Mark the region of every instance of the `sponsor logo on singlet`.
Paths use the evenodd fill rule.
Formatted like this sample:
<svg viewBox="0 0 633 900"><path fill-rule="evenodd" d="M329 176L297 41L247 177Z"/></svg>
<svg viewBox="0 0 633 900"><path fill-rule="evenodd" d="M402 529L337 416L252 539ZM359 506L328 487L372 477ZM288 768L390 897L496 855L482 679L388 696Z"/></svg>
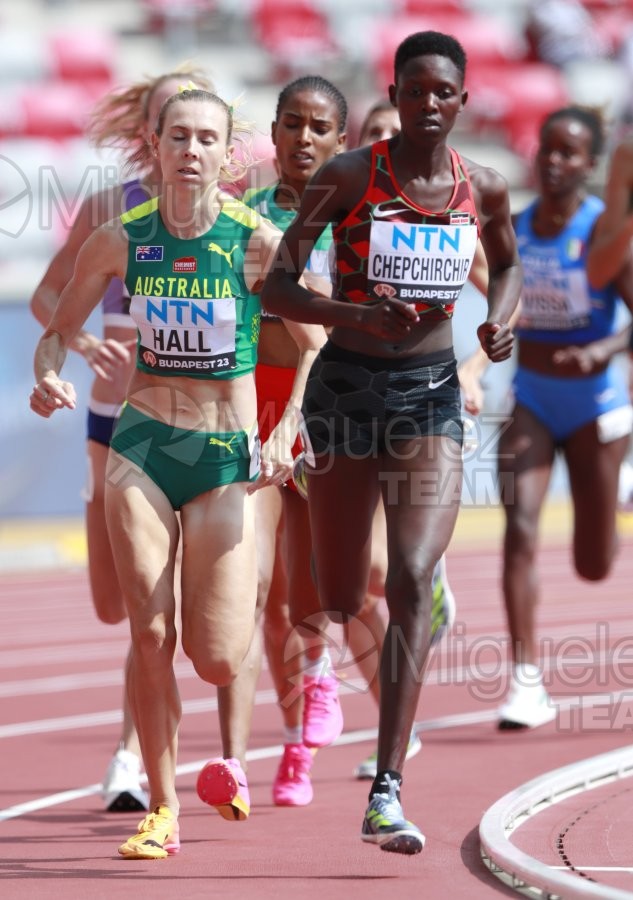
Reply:
<svg viewBox="0 0 633 900"><path fill-rule="evenodd" d="M192 273L197 271L197 259L194 257L184 257L173 260L172 272L188 272Z"/></svg>
<svg viewBox="0 0 633 900"><path fill-rule="evenodd" d="M231 249L227 251L214 242L210 242L208 245L208 251L219 255L226 260L227 264L233 269L232 255L238 248L237 244L233 245Z"/></svg>

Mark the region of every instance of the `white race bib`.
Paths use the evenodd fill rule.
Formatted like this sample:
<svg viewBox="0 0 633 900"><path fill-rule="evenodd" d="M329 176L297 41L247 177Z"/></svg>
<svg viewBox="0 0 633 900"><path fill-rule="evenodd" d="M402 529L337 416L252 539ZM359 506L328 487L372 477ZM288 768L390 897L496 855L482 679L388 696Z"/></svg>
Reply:
<svg viewBox="0 0 633 900"><path fill-rule="evenodd" d="M372 220L368 261L368 288L378 297L395 297L404 301L419 302L429 305L447 305L456 301L468 277L475 251L478 235L476 225L421 224Z"/></svg>
<svg viewBox="0 0 633 900"><path fill-rule="evenodd" d="M166 297L150 297L135 295L131 302L130 313L139 331L140 337L138 351L140 360L148 367L169 371L185 373L189 371L219 371L236 368L236 322L235 299L231 297L212 299L185 299Z"/></svg>

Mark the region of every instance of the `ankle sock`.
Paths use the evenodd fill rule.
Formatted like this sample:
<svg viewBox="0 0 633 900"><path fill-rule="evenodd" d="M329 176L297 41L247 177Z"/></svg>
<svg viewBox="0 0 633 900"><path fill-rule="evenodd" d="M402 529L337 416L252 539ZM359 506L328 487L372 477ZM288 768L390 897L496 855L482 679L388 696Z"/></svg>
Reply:
<svg viewBox="0 0 633 900"><path fill-rule="evenodd" d="M519 663L514 665L513 672L514 678L521 686L534 686L542 683L542 677L540 668L536 665L528 663Z"/></svg>
<svg viewBox="0 0 633 900"><path fill-rule="evenodd" d="M315 659L306 658L304 670L304 675L308 677L319 679L325 677L330 677L332 674L332 664L330 655L327 649L323 648L319 657Z"/></svg>
<svg viewBox="0 0 633 900"><path fill-rule="evenodd" d="M389 782L386 777L387 775L393 781L397 781L397 793L398 799L400 794L400 788L402 784L402 774L394 770L382 770L377 772L371 787L369 794L370 802L375 794L389 794Z"/></svg>
<svg viewBox="0 0 633 900"><path fill-rule="evenodd" d="M289 744L303 744L303 729L302 725L294 727L290 727L284 726L283 731L283 741L284 745Z"/></svg>

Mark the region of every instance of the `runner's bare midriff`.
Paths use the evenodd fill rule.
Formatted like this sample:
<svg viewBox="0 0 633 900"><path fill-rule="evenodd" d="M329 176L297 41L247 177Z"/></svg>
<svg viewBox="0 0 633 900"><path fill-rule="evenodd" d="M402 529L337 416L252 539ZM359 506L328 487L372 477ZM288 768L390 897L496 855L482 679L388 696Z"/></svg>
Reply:
<svg viewBox="0 0 633 900"><path fill-rule="evenodd" d="M158 419L175 427L208 432L226 432L250 429L257 417L254 372L232 379L195 379L184 376L154 376L135 369L128 391L127 401L145 415Z"/></svg>
<svg viewBox="0 0 633 900"><path fill-rule="evenodd" d="M519 365L538 374L563 377L577 377L581 374L576 364L562 365L554 362L554 355L558 351L567 349L571 346L580 346L567 343L534 341L521 338L519 342L519 352L518 357ZM605 370L609 361L592 367L591 373L596 374Z"/></svg>

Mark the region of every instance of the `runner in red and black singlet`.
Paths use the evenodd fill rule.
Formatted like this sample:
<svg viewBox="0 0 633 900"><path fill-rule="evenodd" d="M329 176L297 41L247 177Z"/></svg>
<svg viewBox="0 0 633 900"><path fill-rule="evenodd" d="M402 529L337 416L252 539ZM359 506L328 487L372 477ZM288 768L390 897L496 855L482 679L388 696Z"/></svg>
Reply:
<svg viewBox="0 0 633 900"><path fill-rule="evenodd" d="M418 853L425 843L421 831L405 818L400 804L401 775L431 639L432 574L452 535L461 497L461 403L452 340L451 310L468 275L479 233L489 268L488 315L477 331L481 345L492 362L508 358L514 341L507 323L518 302L522 279L510 214L507 184L496 171L457 157L446 141L466 101L464 49L453 37L435 32L422 32L408 36L397 49L389 95L400 116L401 133L373 150L369 146L338 155L318 171L305 194L296 220L287 230L261 296L267 311L333 328L312 368L304 397L308 497L316 579L323 608L343 621L359 612L366 594L371 553L371 522L381 495L387 519L388 570L385 592L390 620L382 653L377 773L372 786L360 837L391 852ZM317 237L332 223L336 254L336 294L330 299L305 290L298 280Z"/></svg>
<svg viewBox="0 0 633 900"><path fill-rule="evenodd" d="M435 319L452 316L455 302L468 276L475 249L479 228L476 208L468 175L462 160L455 150L449 148L454 178L454 191L445 210L433 213L418 206L402 193L392 168L389 140L372 145L370 179L365 195L359 204L334 231L336 246L336 287L338 295L352 302L365 303L370 296L414 300L418 312ZM415 229L399 227L412 224Z"/></svg>

